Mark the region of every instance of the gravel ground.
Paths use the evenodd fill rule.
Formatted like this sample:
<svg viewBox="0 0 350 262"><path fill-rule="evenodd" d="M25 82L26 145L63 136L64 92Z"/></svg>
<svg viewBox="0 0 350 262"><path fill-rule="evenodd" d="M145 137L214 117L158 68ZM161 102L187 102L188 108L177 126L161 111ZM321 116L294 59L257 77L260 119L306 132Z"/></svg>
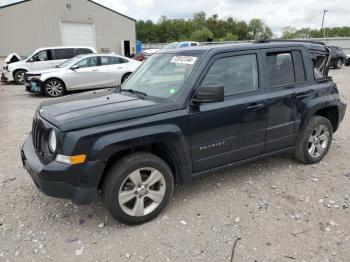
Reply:
<svg viewBox="0 0 350 262"><path fill-rule="evenodd" d="M350 199L350 155L348 147L350 140L350 116L349 111L335 137L329 153L321 163L314 165L302 165L287 155L275 157L195 180L191 185L180 185L176 187L173 200L157 219L146 224L132 227L119 224L107 216L102 206L100 196L92 205L78 206L67 200L55 199L44 195L37 190L29 176L21 165L19 150L21 144L31 128L32 117L37 104L48 98L26 94L23 86L9 85L0 85L0 261L75 261L79 260L92 261L230 261L234 243L240 238L234 250L234 261L350 261ZM344 101L350 104L350 67L331 72L338 85Z"/></svg>

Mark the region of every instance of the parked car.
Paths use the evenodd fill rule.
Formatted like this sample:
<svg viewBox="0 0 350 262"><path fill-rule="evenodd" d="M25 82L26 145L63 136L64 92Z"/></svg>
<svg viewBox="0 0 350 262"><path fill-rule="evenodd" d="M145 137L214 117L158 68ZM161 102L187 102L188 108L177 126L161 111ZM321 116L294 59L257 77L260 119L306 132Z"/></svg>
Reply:
<svg viewBox="0 0 350 262"><path fill-rule="evenodd" d="M345 65L348 66L350 66L350 53L348 53L347 55L346 53L347 59Z"/></svg>
<svg viewBox="0 0 350 262"><path fill-rule="evenodd" d="M333 133L337 130L344 117L346 106L341 100L336 84L327 76L329 52L325 45L317 42L284 42L264 41L260 43L204 46L189 48L165 49L151 56L121 87L118 93L110 91L70 96L45 102L39 106L34 116L32 131L25 140L21 150L23 164L39 190L50 196L67 198L81 204L93 201L98 190L102 190L102 200L112 216L119 221L128 224L139 224L155 218L172 198L174 183L187 183L197 177L233 166L291 151L299 161L309 164L319 162L327 153L331 145Z"/></svg>
<svg viewBox="0 0 350 262"><path fill-rule="evenodd" d="M187 41L183 42L174 42L167 45L163 48L164 49L168 49L179 48L186 47L197 46L200 44L197 42L190 41ZM161 50L163 49L146 49L143 53L143 60L144 60L148 58L155 53Z"/></svg>
<svg viewBox="0 0 350 262"><path fill-rule="evenodd" d="M162 49L171 49L176 48L189 47L198 46L199 44L199 42L187 41L183 41L185 42L174 42L169 44Z"/></svg>
<svg viewBox="0 0 350 262"><path fill-rule="evenodd" d="M24 73L28 71L41 70L41 69L52 68L73 57L81 54L96 53L95 49L90 47L81 47L77 46L73 47L67 47L61 46L59 47L48 47L36 49L33 53L23 60L6 65L3 67L2 78L3 79L10 82L14 80L16 84L24 84Z"/></svg>
<svg viewBox="0 0 350 262"><path fill-rule="evenodd" d="M142 63L133 59L117 55L107 54L89 54L85 55L80 55L70 59L62 63L55 68L26 72L24 78L26 82L25 87L28 92L37 93L43 93L54 98L62 95L66 92L74 90L93 89L111 87L115 87L125 81Z"/></svg>
<svg viewBox="0 0 350 262"><path fill-rule="evenodd" d="M347 57L343 51L342 48L335 46L329 46L330 50L331 58L330 67L337 69L340 69L344 63L345 65L347 61Z"/></svg>
<svg viewBox="0 0 350 262"><path fill-rule="evenodd" d="M143 57L142 55L143 60L142 61L147 59L152 55L157 52L161 50L162 49L145 49L143 52Z"/></svg>

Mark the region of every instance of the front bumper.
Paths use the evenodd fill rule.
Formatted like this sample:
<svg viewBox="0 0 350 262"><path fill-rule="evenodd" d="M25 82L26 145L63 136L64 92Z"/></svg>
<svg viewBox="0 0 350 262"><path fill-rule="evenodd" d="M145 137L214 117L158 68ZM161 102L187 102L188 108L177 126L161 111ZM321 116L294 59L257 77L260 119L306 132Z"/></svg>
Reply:
<svg viewBox="0 0 350 262"><path fill-rule="evenodd" d="M40 191L49 196L69 199L78 204L87 204L92 202L95 198L99 182L105 165L100 161L89 161L83 164L77 165L71 165L59 163L55 161L45 164L40 160L35 151L31 134L26 139L21 149L21 156L23 165Z"/></svg>
<svg viewBox="0 0 350 262"><path fill-rule="evenodd" d="M8 72L8 71L4 69L3 71L2 69L1 76L1 81L8 82L10 82L14 80L13 77L12 72Z"/></svg>
<svg viewBox="0 0 350 262"><path fill-rule="evenodd" d="M347 106L347 104L343 102L340 102L339 106L338 107L338 120L339 118L338 125L340 124L340 123L344 118Z"/></svg>
<svg viewBox="0 0 350 262"><path fill-rule="evenodd" d="M25 89L26 91L31 93L42 94L43 92L43 82L42 82L39 80L30 80L25 83Z"/></svg>

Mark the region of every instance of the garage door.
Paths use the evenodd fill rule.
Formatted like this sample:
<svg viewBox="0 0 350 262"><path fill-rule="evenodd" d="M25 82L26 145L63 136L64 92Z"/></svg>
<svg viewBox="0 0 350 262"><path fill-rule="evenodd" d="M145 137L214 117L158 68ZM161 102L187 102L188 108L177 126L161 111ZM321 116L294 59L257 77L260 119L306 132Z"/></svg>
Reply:
<svg viewBox="0 0 350 262"><path fill-rule="evenodd" d="M65 46L82 46L95 47L95 37L94 28L93 24L83 23L62 22L62 44Z"/></svg>

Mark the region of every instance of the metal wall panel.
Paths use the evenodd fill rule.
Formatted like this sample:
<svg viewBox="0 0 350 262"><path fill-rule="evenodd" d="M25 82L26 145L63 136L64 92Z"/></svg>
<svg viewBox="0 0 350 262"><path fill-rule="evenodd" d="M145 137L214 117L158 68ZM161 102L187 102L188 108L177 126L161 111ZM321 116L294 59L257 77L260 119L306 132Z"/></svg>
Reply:
<svg viewBox="0 0 350 262"><path fill-rule="evenodd" d="M70 22L93 23L95 28L96 44L97 52L103 47L120 54L120 46L121 40L130 40L133 48L135 47L136 35L135 21L102 7L87 0L32 0L0 9L0 56L6 56L12 52L16 52L22 55L28 55L34 48L49 46L62 46L61 22Z"/></svg>

